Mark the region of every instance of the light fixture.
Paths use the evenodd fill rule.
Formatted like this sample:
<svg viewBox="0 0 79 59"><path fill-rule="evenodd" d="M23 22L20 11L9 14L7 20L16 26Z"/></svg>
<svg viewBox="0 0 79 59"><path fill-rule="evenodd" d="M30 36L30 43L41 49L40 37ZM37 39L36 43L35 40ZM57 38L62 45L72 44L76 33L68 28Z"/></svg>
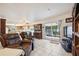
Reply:
<svg viewBox="0 0 79 59"><path fill-rule="evenodd" d="M50 11L50 8L48 8L48 11Z"/></svg>

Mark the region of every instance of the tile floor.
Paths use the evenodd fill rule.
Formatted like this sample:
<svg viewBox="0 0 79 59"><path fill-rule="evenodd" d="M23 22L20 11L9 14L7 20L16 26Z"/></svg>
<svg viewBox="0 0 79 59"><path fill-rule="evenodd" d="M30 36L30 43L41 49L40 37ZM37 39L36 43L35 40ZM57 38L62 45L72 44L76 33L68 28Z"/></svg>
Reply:
<svg viewBox="0 0 79 59"><path fill-rule="evenodd" d="M38 40L40 39L34 39L34 49L31 53L30 56L72 56L72 54L65 51L61 46L61 44L50 43L50 41L48 40L42 39Z"/></svg>

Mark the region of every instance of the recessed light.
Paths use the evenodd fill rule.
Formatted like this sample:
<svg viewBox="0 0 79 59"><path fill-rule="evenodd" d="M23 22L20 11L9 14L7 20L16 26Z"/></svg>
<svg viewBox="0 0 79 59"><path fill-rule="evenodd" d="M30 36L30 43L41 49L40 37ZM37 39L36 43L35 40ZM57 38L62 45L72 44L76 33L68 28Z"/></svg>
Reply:
<svg viewBox="0 0 79 59"><path fill-rule="evenodd" d="M50 11L50 8L48 8L48 11Z"/></svg>

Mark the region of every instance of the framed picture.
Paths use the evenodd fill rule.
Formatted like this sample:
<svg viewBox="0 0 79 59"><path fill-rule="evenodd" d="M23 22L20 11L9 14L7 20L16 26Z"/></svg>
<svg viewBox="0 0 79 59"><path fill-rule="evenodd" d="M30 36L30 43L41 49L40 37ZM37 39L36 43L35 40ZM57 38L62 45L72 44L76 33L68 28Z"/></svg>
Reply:
<svg viewBox="0 0 79 59"><path fill-rule="evenodd" d="M71 16L70 18L66 18L65 22L66 20L66 24L67 23L73 22L73 18Z"/></svg>

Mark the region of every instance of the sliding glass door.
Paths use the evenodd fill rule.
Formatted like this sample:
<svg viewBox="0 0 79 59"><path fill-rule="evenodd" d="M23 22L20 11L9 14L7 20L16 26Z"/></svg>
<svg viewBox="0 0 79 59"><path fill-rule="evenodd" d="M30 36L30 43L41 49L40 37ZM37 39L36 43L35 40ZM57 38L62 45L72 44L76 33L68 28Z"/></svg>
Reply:
<svg viewBox="0 0 79 59"><path fill-rule="evenodd" d="M45 28L46 36L52 36L51 27L52 26L46 26Z"/></svg>
<svg viewBox="0 0 79 59"><path fill-rule="evenodd" d="M58 24L52 24L48 26L48 25L45 26L45 30L46 36L59 37L60 33L59 31L59 27Z"/></svg>

